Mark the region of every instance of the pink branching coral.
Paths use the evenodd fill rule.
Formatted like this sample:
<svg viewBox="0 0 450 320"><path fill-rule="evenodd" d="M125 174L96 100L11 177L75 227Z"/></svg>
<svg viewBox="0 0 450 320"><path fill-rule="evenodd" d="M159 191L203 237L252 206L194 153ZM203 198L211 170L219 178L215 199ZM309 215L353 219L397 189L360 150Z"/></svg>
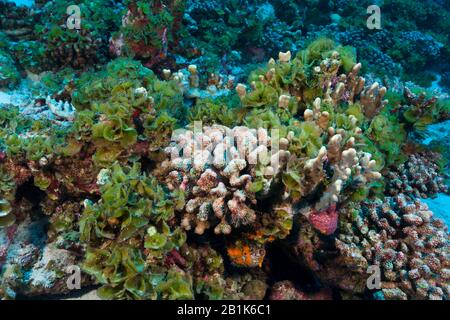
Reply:
<svg viewBox="0 0 450 320"><path fill-rule="evenodd" d="M262 184L262 193L269 193L273 182L277 177L289 158L290 153L286 150L289 142L285 137L277 141L271 139L267 130L263 129L255 130L244 127L236 127L232 129L222 126L203 127L197 132L185 131L174 138L172 144L165 150L171 159L164 162L161 166L168 172L166 182L170 190L180 189L185 192L186 200L182 225L187 231L194 227L197 234L203 234L205 230L213 227L216 234L230 234L233 228L237 228L254 224L257 219L258 212L256 194L253 184L257 182Z"/></svg>
<svg viewBox="0 0 450 320"><path fill-rule="evenodd" d="M366 117L370 119L374 118L388 102L387 100L383 100L387 90L386 88L381 86L376 82L369 87L365 87L365 79L358 75L361 69L362 65L359 63L354 65L351 71L348 75L344 74L337 76L336 72L333 78L325 82L326 90L325 101L332 101L336 106L339 101L346 101L351 105L359 102L363 108L363 111ZM325 71L324 66L327 60L325 60L321 66L321 71ZM339 59L338 54L329 59Z"/></svg>
<svg viewBox="0 0 450 320"><path fill-rule="evenodd" d="M396 167L391 169L387 175L387 192L391 195L396 195L402 193L410 196L426 198L440 192L447 193L447 186L445 185L444 178L439 174L440 169L436 162L439 156L438 154L431 152L427 152L410 155L408 161Z"/></svg>
<svg viewBox="0 0 450 320"><path fill-rule="evenodd" d="M448 299L450 293L449 276L450 257L448 232L443 221L433 218L433 213L421 201L410 202L402 195L383 200L365 201L359 204L349 204L340 210L340 230L334 241L334 249L324 249L328 246L307 227L300 231L299 248L305 261L315 270L324 283L337 287L344 292L361 294L367 290L368 270L369 266L379 266L381 273L381 291L386 299ZM317 254L322 251L322 259L317 260Z"/></svg>

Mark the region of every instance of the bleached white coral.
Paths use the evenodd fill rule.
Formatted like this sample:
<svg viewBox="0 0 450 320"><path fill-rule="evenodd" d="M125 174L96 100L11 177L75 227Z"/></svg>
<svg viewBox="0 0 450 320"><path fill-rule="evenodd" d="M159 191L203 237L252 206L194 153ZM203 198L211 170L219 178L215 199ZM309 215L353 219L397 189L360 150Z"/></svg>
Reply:
<svg viewBox="0 0 450 320"><path fill-rule="evenodd" d="M46 104L54 115L57 117L67 121L74 121L76 112L75 109L72 104L67 101L61 101L63 100L58 101L54 99L53 99L49 96L47 96L46 100Z"/></svg>

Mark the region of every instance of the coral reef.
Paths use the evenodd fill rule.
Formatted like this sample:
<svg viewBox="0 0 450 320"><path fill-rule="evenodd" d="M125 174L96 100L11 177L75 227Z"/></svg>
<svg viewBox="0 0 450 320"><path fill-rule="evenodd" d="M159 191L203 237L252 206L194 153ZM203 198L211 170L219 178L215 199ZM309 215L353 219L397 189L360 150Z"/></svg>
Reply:
<svg viewBox="0 0 450 320"><path fill-rule="evenodd" d="M340 210L340 233L333 241L332 246L327 248L327 244L319 239L305 227L300 233L298 252L318 252L321 245L329 253L319 258L312 255L306 255L302 254L307 263L313 267L325 283L331 283L340 289L352 295L358 293L362 295L368 290L366 284L369 278L367 271L369 266L379 266L382 275L380 291L383 299L448 299L449 291L448 285L449 241L447 228L441 220L433 218L433 214L426 205L417 200L413 202L407 201L403 195L388 197L384 200L365 201L358 204L353 202ZM372 292L374 296L378 296L376 292Z"/></svg>
<svg viewBox="0 0 450 320"><path fill-rule="evenodd" d="M441 155L431 152L420 154L414 154L409 157L408 161L389 171L386 177L388 181L386 188L386 192L391 195L395 195L402 194L417 198L426 198L435 195L440 192L446 193L448 189L444 182L444 178L440 174L440 168L438 162Z"/></svg>
<svg viewBox="0 0 450 320"><path fill-rule="evenodd" d="M122 19L122 25L119 31L113 35L109 42L109 50L116 56L131 56L143 60L146 66L150 67L162 61L168 57L169 49L172 51L178 40L184 8L184 1L179 0L155 1L148 1L130 0L126 2L127 10Z"/></svg>
<svg viewBox="0 0 450 320"><path fill-rule="evenodd" d="M79 267L81 288L97 287L97 299L181 299L302 300L347 299L450 299L449 231L421 199L441 199L448 190L449 152L445 126L450 118L449 98L438 83L445 83L449 63L448 10L441 2L428 0L409 6L405 0L384 1L382 30L368 30L364 7L369 1L322 1L256 0L234 1L161 0L77 1L81 14L81 27L77 29L68 0L37 1L31 8L0 1L0 297L6 299L71 297L70 270ZM379 281L372 284L370 270L379 270ZM436 88L426 89L405 81L409 79L426 87L431 81Z"/></svg>

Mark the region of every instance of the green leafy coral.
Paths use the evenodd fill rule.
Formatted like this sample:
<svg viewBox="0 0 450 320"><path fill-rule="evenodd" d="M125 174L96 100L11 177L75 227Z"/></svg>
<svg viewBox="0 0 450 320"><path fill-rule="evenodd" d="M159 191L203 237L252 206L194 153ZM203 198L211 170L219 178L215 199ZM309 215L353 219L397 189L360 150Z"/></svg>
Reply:
<svg viewBox="0 0 450 320"><path fill-rule="evenodd" d="M101 187L101 200L94 204L86 202L86 207L80 220L80 240L88 245L87 255L82 268L104 286L98 293L102 296L108 298L124 298L147 299L167 294L173 298L186 298L191 296L190 286L177 273L171 272L167 273L163 265L166 254L172 250L180 248L186 240L184 232L179 228L173 228L169 227L170 220L174 217L174 205L166 191L160 186L154 178L141 173L141 167L137 163L130 167L122 167L118 164L114 164L108 172L107 182Z"/></svg>
<svg viewBox="0 0 450 320"><path fill-rule="evenodd" d="M177 123L176 117L183 116L182 95L180 87L174 82L165 82L158 80L151 70L144 67L138 62L123 57L112 62L100 73L88 74L79 79L79 89L72 94L73 103L77 109L82 110L75 122L74 138L92 142L96 149L94 159L97 164L104 165L109 164L120 157L126 157L130 148L138 142L144 142L148 144L148 149L157 151L164 143Z"/></svg>
<svg viewBox="0 0 450 320"><path fill-rule="evenodd" d="M34 49L37 50L37 57L42 56L43 61L48 60L52 62L47 66L51 68L71 67L77 69L86 69L94 65L107 61L108 53L108 41L111 30L115 30L120 25L120 6L115 6L115 1L79 1L75 4L78 6L81 15L79 31L74 27L70 27L71 17L67 12L68 9L73 3L67 0L54 0L48 2L42 9L46 18L39 21L35 27L35 33L39 38L40 46ZM28 44L23 44L23 49L27 46L32 50L33 46L28 46ZM72 10L71 14L76 12Z"/></svg>

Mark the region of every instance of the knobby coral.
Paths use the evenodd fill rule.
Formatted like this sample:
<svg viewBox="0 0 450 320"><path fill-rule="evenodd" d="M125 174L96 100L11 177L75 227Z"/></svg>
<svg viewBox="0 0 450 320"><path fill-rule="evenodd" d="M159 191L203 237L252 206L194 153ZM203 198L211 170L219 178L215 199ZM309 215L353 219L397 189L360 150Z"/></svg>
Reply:
<svg viewBox="0 0 450 320"><path fill-rule="evenodd" d="M268 131L264 129L254 130L244 127L236 127L232 129L222 126L203 127L201 132L186 131L176 136L173 146L165 149L171 158L168 162L161 164L169 171L166 182L170 189L180 189L185 192L186 202L186 214L183 218L182 226L189 230L193 225L197 234L203 234L206 229L213 227L216 234L230 234L232 229L254 224L261 214L256 212L257 196L257 191L268 194L281 170L286 164L290 154L287 149L289 142L286 138L282 138L279 142L269 136Z"/></svg>
<svg viewBox="0 0 450 320"><path fill-rule="evenodd" d="M447 299L449 295L448 277L449 255L449 239L447 229L442 221L433 217L433 213L419 200L409 201L402 195L389 197L384 200L369 200L358 203L351 203L340 209L340 231L331 247L326 244L326 240L319 240L306 228L300 232L299 243L299 252L318 252L320 246L328 252L322 257L302 254L304 259L315 269L324 282L332 284L348 294L363 294L368 292L367 284L370 280L367 272L369 266L377 266L381 273L381 285L371 293L376 297L390 299Z"/></svg>

